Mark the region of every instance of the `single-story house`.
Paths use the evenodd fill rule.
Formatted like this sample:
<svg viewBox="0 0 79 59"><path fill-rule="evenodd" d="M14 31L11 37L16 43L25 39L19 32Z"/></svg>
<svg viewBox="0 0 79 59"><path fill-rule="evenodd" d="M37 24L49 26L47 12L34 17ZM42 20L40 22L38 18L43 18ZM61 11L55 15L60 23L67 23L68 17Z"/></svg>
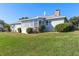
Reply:
<svg viewBox="0 0 79 59"><path fill-rule="evenodd" d="M11 24L11 31L14 32L18 32L18 28L21 28L21 24L22 23L19 22Z"/></svg>
<svg viewBox="0 0 79 59"><path fill-rule="evenodd" d="M53 16L44 16L46 15L42 16L38 16L33 18L29 18L27 19L25 18L20 20L16 23L11 24L12 33L13 32L18 32L18 28L21 28L21 32L23 33L27 33L26 30L26 29L30 27L34 29L37 29L39 26L44 25L45 26L45 30L46 32L53 31L54 31L55 26L58 24L64 23L68 21L67 20L65 16L60 16L60 10L56 10L55 13L55 15Z"/></svg>

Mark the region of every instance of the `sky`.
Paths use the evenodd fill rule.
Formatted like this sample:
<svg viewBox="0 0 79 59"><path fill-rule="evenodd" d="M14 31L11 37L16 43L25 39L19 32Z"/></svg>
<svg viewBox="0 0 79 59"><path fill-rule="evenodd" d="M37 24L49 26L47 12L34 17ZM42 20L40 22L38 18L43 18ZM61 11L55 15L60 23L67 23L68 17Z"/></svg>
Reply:
<svg viewBox="0 0 79 59"><path fill-rule="evenodd" d="M10 24L18 21L20 19L18 18L25 17L29 17L29 18L37 16L43 16L44 14L44 10L46 12L46 16L53 16L54 15L54 11L57 9L60 9L61 11L61 16L65 16L69 19L71 17L75 16L79 16L79 4L77 3L0 3L0 19L5 21L5 22Z"/></svg>

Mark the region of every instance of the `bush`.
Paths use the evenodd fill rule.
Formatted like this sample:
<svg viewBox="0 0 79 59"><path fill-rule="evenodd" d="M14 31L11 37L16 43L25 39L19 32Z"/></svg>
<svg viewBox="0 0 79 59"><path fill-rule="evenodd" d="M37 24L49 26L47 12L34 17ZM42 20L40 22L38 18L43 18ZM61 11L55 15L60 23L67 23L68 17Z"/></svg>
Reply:
<svg viewBox="0 0 79 59"><path fill-rule="evenodd" d="M3 31L11 32L11 29L9 24L5 24L4 27L5 30Z"/></svg>
<svg viewBox="0 0 79 59"><path fill-rule="evenodd" d="M74 29L74 28L73 24L69 23L62 23L64 24L60 24L56 25L55 30L58 32L67 32L75 30Z"/></svg>
<svg viewBox="0 0 79 59"><path fill-rule="evenodd" d="M18 28L18 32L21 33L21 28Z"/></svg>
<svg viewBox="0 0 79 59"><path fill-rule="evenodd" d="M26 32L29 34L33 33L33 28L28 28L27 27Z"/></svg>
<svg viewBox="0 0 79 59"><path fill-rule="evenodd" d="M43 25L39 26L39 32L44 32L45 27L46 26Z"/></svg>

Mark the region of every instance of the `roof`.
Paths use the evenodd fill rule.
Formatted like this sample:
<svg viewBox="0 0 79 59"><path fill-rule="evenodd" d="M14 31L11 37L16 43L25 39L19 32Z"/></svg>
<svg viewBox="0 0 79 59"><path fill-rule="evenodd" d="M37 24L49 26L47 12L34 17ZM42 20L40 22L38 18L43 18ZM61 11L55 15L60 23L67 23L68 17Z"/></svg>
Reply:
<svg viewBox="0 0 79 59"><path fill-rule="evenodd" d="M44 18L48 20L49 18L49 20L53 19L51 20L62 18L67 18L64 16L38 16L36 17L35 17L27 19L20 20L16 23L11 24L11 25L16 24L21 24L21 22L27 21L31 21L40 19L44 19Z"/></svg>
<svg viewBox="0 0 79 59"><path fill-rule="evenodd" d="M22 22L23 21L30 21L37 20L41 18L43 19L44 18L38 16L36 17L35 17L27 19L20 20L18 20Z"/></svg>
<svg viewBox="0 0 79 59"><path fill-rule="evenodd" d="M42 16L42 18L50 19L54 19L63 18L67 18L64 16Z"/></svg>
<svg viewBox="0 0 79 59"><path fill-rule="evenodd" d="M50 19L54 20L52 19L63 18L67 18L64 16L36 16L38 17L33 17L33 18L20 20L21 21L31 21L37 19L45 18L46 19Z"/></svg>
<svg viewBox="0 0 79 59"><path fill-rule="evenodd" d="M20 22L19 22L17 22L10 25L21 24Z"/></svg>
<svg viewBox="0 0 79 59"><path fill-rule="evenodd" d="M21 19L23 20L19 20L19 22L24 21L31 21L31 19Z"/></svg>

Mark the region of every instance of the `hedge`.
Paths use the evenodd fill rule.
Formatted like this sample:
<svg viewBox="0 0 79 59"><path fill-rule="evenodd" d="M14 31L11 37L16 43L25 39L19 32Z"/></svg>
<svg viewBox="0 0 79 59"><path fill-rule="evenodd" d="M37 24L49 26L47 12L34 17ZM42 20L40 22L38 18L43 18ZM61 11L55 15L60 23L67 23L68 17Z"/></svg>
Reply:
<svg viewBox="0 0 79 59"><path fill-rule="evenodd" d="M70 23L64 23L56 25L55 30L58 32L67 32L75 30L74 29L74 25Z"/></svg>
<svg viewBox="0 0 79 59"><path fill-rule="evenodd" d="M30 27L26 29L26 32L29 34L33 33L33 28L30 28Z"/></svg>
<svg viewBox="0 0 79 59"><path fill-rule="evenodd" d="M21 28L18 28L18 32L21 33Z"/></svg>
<svg viewBox="0 0 79 59"><path fill-rule="evenodd" d="M45 27L46 26L42 25L40 26L39 27L39 32L44 32L45 28Z"/></svg>

